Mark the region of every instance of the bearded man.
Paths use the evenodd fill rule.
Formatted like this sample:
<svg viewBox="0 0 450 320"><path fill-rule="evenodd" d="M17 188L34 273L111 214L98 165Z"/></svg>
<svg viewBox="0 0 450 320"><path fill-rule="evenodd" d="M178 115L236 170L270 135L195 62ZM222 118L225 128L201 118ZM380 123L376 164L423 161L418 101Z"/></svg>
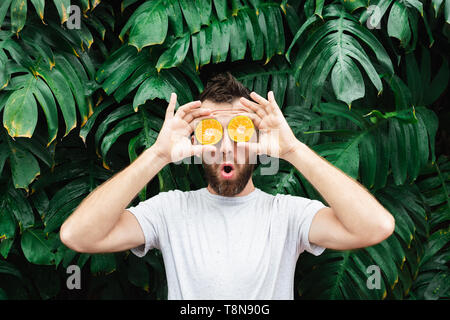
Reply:
<svg viewBox="0 0 450 320"><path fill-rule="evenodd" d="M293 299L295 266L301 253L305 251L317 256L327 248L345 250L371 246L384 240L393 233L395 225L394 217L359 183L318 155L295 137L276 102L272 90L268 94L267 99L247 89L228 72L211 79L197 101L190 102L176 109L176 93L172 94L167 109L164 123L155 143L124 169L94 190L76 209L61 227L60 236L63 243L77 252L102 253L129 250L140 258L153 248L161 250L165 267L168 286L168 299ZM320 201L297 196L280 194L271 195L254 186L252 176L256 156L261 154L288 161L316 188L327 202L327 206ZM178 190L162 192L134 206L128 207L137 194L165 165L198 155L202 160L208 184L206 188L185 192ZM213 144L201 144L193 133L201 119L216 119L220 124L220 141ZM256 130L249 141L235 142L229 131L229 122L239 114L248 117Z"/></svg>

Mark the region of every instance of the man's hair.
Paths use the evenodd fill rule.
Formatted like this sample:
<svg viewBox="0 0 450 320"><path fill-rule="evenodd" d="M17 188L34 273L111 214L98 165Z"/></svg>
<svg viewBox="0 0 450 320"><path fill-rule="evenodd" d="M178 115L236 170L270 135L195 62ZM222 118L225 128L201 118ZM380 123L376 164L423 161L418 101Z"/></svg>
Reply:
<svg viewBox="0 0 450 320"><path fill-rule="evenodd" d="M230 103L237 98L244 97L251 100L250 95L250 91L229 72L223 72L225 73L220 73L214 76L207 81L206 87L200 95L198 100L202 101L207 100L214 102L219 103L223 102Z"/></svg>

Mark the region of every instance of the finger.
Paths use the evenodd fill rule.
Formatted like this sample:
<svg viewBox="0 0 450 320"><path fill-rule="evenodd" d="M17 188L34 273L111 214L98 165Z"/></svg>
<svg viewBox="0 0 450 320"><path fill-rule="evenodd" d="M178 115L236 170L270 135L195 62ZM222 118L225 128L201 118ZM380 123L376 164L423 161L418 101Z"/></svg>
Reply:
<svg viewBox="0 0 450 320"><path fill-rule="evenodd" d="M264 118L267 114L266 110L262 106L243 97L241 97L239 101L246 107L247 107L253 111L257 114L262 118Z"/></svg>
<svg viewBox="0 0 450 320"><path fill-rule="evenodd" d="M175 114L175 116L181 119L185 116L186 113L191 111L193 109L197 108L201 106L201 101L197 100L188 103L178 108L178 109Z"/></svg>
<svg viewBox="0 0 450 320"><path fill-rule="evenodd" d="M254 113L239 113L239 115L243 115L249 117L252 121L254 124L256 128L259 128L262 120L260 116Z"/></svg>
<svg viewBox="0 0 450 320"><path fill-rule="evenodd" d="M273 91L269 91L268 95L268 99L270 103L271 109L273 112L278 111L282 112L275 100L274 94Z"/></svg>
<svg viewBox="0 0 450 320"><path fill-rule="evenodd" d="M271 111L270 102L255 92L251 92L250 96L251 96L252 99L258 103L263 106L263 107L266 111L266 112L270 113Z"/></svg>
<svg viewBox="0 0 450 320"><path fill-rule="evenodd" d="M189 122L186 122L189 127L188 130L189 128L190 133L192 133L200 122L205 118L205 119L208 118L209 114L204 114L206 115L200 115L196 117ZM183 120L185 121L184 118Z"/></svg>
<svg viewBox="0 0 450 320"><path fill-rule="evenodd" d="M176 105L177 97L176 93L172 92L170 97L169 104L166 110L166 116L165 114L166 119L169 119L173 117L174 116L174 112Z"/></svg>
<svg viewBox="0 0 450 320"><path fill-rule="evenodd" d="M191 122L195 119L199 117L205 116L210 114L212 110L208 109L201 108L196 110L195 110L185 114L184 118L182 119L185 121L189 124Z"/></svg>

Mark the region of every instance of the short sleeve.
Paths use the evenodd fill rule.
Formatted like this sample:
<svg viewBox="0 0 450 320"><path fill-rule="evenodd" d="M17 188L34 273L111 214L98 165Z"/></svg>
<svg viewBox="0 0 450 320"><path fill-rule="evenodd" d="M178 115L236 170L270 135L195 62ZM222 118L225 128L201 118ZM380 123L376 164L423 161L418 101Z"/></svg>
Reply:
<svg viewBox="0 0 450 320"><path fill-rule="evenodd" d="M305 251L317 256L324 252L325 248L311 243L309 241L309 232L314 217L320 209L327 207L320 201L297 196L286 195L282 195L283 207L287 214L289 226L289 235L290 239L296 246L297 253L299 254Z"/></svg>
<svg viewBox="0 0 450 320"><path fill-rule="evenodd" d="M164 226L163 207L164 209L165 196L163 192L144 201L139 202L136 206L125 208L135 216L143 232L145 240L144 244L138 247L130 249L132 253L139 257L143 257L151 249L155 248L160 249L159 238L160 234Z"/></svg>

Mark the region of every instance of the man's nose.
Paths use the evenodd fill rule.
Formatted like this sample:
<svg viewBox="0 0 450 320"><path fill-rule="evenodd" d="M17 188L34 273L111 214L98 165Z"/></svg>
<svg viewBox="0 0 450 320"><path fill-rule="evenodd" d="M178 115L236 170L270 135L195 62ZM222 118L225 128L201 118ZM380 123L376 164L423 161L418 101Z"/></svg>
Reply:
<svg viewBox="0 0 450 320"><path fill-rule="evenodd" d="M231 161L232 160L233 150L233 143L229 137L228 133L226 129L224 129L223 137L221 142L220 149L220 153L224 155L228 161Z"/></svg>

